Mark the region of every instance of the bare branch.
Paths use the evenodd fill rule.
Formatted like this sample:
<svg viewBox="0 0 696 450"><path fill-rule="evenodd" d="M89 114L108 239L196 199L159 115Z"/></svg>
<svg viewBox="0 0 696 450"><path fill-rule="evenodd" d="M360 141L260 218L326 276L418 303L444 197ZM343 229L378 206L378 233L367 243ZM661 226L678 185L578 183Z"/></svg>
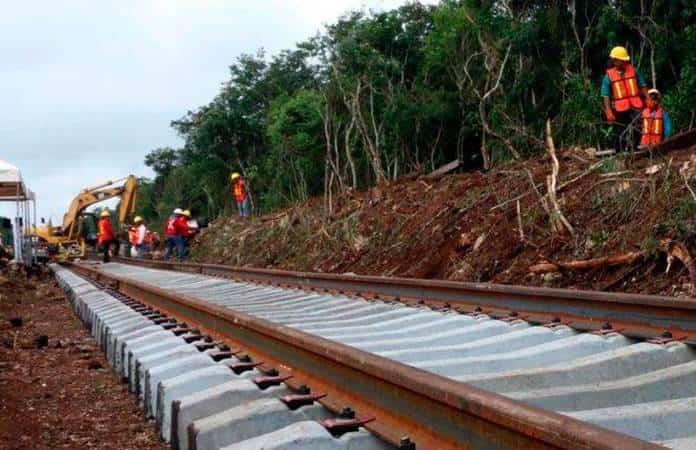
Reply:
<svg viewBox="0 0 696 450"><path fill-rule="evenodd" d="M524 242L525 241L525 237L522 220L521 215L521 207L520 202L521 201L517 200L516 205L518 224L518 229L519 233L520 241Z"/></svg>
<svg viewBox="0 0 696 450"><path fill-rule="evenodd" d="M485 101L494 93L500 88L500 85L504 71L506 65L509 57L512 45L510 44L507 49L505 56L502 62L501 67L499 72L495 83L493 87L486 92L483 96L482 100Z"/></svg>
<svg viewBox="0 0 696 450"><path fill-rule="evenodd" d="M558 232L560 229L559 222L565 227L571 236L575 233L573 228L562 212L556 196L557 188L557 181L560 169L560 165L556 155L555 147L551 133L551 124L550 119L547 119L546 124L546 133L547 149L552 161L552 174L547 177L547 194L550 204L553 208L555 213L552 219L552 225Z"/></svg>

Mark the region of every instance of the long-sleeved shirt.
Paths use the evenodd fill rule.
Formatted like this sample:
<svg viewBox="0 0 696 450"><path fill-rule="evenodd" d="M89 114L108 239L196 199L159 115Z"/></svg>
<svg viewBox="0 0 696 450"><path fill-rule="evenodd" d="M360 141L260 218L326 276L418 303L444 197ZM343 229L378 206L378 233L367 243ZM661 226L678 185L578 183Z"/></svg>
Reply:
<svg viewBox="0 0 696 450"><path fill-rule="evenodd" d="M611 97L611 82L608 75L605 74L601 84L600 93L601 97ZM648 87L644 77L642 75L636 68L635 71L638 84L639 88L643 88Z"/></svg>
<svg viewBox="0 0 696 450"><path fill-rule="evenodd" d="M670 137L673 133L673 123L667 112L663 111L663 135L664 139L666 139Z"/></svg>
<svg viewBox="0 0 696 450"><path fill-rule="evenodd" d="M146 225L142 224L137 227L136 232L137 230L137 245L141 245L145 242L147 229L146 230Z"/></svg>

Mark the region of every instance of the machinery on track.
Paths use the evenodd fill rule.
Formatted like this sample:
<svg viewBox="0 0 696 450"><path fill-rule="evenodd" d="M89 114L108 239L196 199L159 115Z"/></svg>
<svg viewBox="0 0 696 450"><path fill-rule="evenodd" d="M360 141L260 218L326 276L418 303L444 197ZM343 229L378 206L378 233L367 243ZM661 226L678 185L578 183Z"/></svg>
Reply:
<svg viewBox="0 0 696 450"><path fill-rule="evenodd" d="M129 216L134 212L136 201L138 179L132 174L124 178L85 188L72 200L60 226L52 226L50 223L30 230L29 235L36 239L39 247L47 248L48 259L56 257L59 261L76 258L84 258L87 244L94 244L96 238L95 233L88 231L96 229L96 214L85 211L91 206L112 198L119 198L118 215L118 223L124 223Z"/></svg>

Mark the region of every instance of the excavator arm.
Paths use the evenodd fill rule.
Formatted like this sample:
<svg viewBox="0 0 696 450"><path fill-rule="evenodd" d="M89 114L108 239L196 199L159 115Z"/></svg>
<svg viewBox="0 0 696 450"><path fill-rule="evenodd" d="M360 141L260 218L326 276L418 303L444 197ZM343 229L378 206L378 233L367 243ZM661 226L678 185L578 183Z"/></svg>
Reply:
<svg viewBox="0 0 696 450"><path fill-rule="evenodd" d="M135 209L137 186L137 178L132 175L127 177L122 185L115 184L123 180L109 181L103 184L85 189L72 200L68 210L64 216L61 231L62 236L67 240L75 240L79 237L80 227L80 223L79 219L82 213L90 206L108 199L120 197L118 218L120 223L125 223L126 219Z"/></svg>

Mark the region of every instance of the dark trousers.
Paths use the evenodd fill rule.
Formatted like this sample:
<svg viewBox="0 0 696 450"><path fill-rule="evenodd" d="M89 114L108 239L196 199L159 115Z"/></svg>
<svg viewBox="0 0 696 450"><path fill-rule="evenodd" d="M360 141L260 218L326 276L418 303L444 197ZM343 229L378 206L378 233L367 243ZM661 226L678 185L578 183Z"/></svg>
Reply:
<svg viewBox="0 0 696 450"><path fill-rule="evenodd" d="M101 250L103 253L103 263L107 263L110 262L110 256L109 252L112 242L113 241L107 241L102 244L102 246Z"/></svg>
<svg viewBox="0 0 696 450"><path fill-rule="evenodd" d="M242 201L237 201L237 206L239 214L241 217L245 218L250 216L250 200L248 196Z"/></svg>
<svg viewBox="0 0 696 450"><path fill-rule="evenodd" d="M184 258L185 254L184 238L181 236L171 236L166 238L166 247L165 251L164 258L167 259L172 256L175 248L176 248L178 260L182 260Z"/></svg>
<svg viewBox="0 0 696 450"><path fill-rule="evenodd" d="M614 149L618 152L631 151L636 149L640 138L640 121L633 122L640 115L639 111L630 108L629 110L621 113L615 111L615 121L612 125L612 144ZM637 128L633 130L628 130L632 125Z"/></svg>

